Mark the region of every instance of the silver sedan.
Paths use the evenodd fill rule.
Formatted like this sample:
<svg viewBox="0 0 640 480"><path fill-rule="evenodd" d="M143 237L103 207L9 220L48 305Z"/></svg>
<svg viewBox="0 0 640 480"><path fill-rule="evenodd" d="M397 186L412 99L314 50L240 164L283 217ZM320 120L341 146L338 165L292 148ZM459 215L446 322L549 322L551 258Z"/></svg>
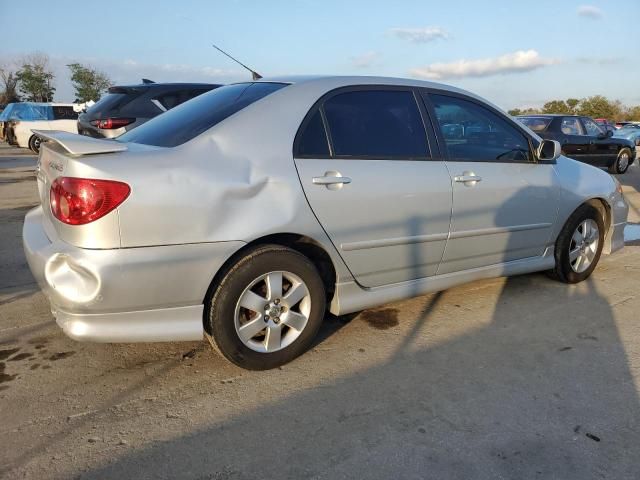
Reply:
<svg viewBox="0 0 640 480"><path fill-rule="evenodd" d="M175 341L209 338L228 360L248 369L270 369L292 360L310 347L327 310L340 315L482 278L546 271L565 283L581 282L592 273L601 255L622 248L627 209L619 184L608 173L561 156L558 142L544 141L493 105L468 92L436 83L373 77L297 77L232 84L206 93L111 141L58 132L37 131L43 140L37 172L41 204L26 215L23 235L29 267L49 299L58 324L73 339L103 342Z"/></svg>

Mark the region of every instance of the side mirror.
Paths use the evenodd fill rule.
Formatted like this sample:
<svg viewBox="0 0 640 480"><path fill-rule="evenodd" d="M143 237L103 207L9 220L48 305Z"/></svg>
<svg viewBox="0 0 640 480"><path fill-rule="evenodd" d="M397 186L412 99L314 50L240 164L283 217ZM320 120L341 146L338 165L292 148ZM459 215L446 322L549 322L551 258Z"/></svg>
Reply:
<svg viewBox="0 0 640 480"><path fill-rule="evenodd" d="M612 130L607 130L607 138L611 138L614 135L614 131Z"/></svg>
<svg viewBox="0 0 640 480"><path fill-rule="evenodd" d="M554 140L543 140L539 147L537 151L537 156L538 160L549 161L555 161L561 154L561 146L559 142Z"/></svg>

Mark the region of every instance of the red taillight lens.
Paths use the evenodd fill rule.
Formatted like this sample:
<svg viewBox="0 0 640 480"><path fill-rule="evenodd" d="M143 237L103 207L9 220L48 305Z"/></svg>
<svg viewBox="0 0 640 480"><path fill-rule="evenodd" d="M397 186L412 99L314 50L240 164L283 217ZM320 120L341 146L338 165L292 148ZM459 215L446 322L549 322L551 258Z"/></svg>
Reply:
<svg viewBox="0 0 640 480"><path fill-rule="evenodd" d="M123 127L135 121L135 118L108 118L101 120L92 120L90 123L94 126L104 129L115 129Z"/></svg>
<svg viewBox="0 0 640 480"><path fill-rule="evenodd" d="M120 205L128 196L131 188L127 184L115 181L66 177L59 177L51 184L50 197L51 211L56 218L64 223L72 225L83 225L99 219Z"/></svg>

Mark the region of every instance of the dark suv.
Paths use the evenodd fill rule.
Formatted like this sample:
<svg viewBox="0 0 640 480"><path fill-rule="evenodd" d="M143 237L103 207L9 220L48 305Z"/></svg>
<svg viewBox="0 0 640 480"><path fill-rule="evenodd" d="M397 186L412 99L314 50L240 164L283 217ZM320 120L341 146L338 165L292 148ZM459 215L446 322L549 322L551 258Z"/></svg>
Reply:
<svg viewBox="0 0 640 480"><path fill-rule="evenodd" d="M78 133L89 136L100 138L114 138L144 123L150 119L186 101L220 86L216 84L186 83L155 83L144 79L142 84L126 86L116 86L109 88L108 93L78 118Z"/></svg>

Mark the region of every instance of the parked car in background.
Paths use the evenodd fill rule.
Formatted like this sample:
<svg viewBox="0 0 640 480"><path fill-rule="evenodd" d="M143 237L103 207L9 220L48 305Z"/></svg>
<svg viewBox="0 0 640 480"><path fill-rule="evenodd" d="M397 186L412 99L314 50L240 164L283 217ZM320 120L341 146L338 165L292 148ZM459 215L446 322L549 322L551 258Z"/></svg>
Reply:
<svg viewBox="0 0 640 480"><path fill-rule="evenodd" d="M289 361L310 348L328 309L337 316L482 278L549 270L562 282L577 283L591 275L601 255L624 247L623 233L628 211L619 182L606 173L562 156L558 142L542 139L502 111L469 92L436 83L377 77L293 77L225 85L179 106L112 141L47 132L37 171L41 205L26 215L23 230L24 247L31 271L49 298L59 326L74 339L105 342L201 340L206 333L229 360L247 369L271 369Z"/></svg>
<svg viewBox="0 0 640 480"><path fill-rule="evenodd" d="M632 142L636 145L636 158L640 157L640 123L629 123L619 129L614 133L614 137L623 138L628 140Z"/></svg>
<svg viewBox="0 0 640 480"><path fill-rule="evenodd" d="M584 116L568 115L537 114L517 117L519 121L545 139L556 140L560 142L563 154L571 158L596 166L609 168L610 173L624 173L636 158L636 147L635 143L624 138L614 137L612 131L605 130L592 119Z"/></svg>
<svg viewBox="0 0 640 480"><path fill-rule="evenodd" d="M13 111L14 107L18 103L10 103L5 106L3 110L0 114L0 140L6 141L6 130L5 126L12 117L11 112Z"/></svg>
<svg viewBox="0 0 640 480"><path fill-rule="evenodd" d="M14 104L10 113L10 118L5 124L7 142L18 147L31 149L34 153L38 153L41 139L31 131L35 130L58 130L77 134L76 126L78 115L74 110L74 104L24 102Z"/></svg>
<svg viewBox="0 0 640 480"><path fill-rule="evenodd" d="M186 101L220 86L216 84L188 83L155 83L144 79L142 84L135 85L111 87L103 97L78 118L78 133L98 138L114 138L145 123L152 118Z"/></svg>

